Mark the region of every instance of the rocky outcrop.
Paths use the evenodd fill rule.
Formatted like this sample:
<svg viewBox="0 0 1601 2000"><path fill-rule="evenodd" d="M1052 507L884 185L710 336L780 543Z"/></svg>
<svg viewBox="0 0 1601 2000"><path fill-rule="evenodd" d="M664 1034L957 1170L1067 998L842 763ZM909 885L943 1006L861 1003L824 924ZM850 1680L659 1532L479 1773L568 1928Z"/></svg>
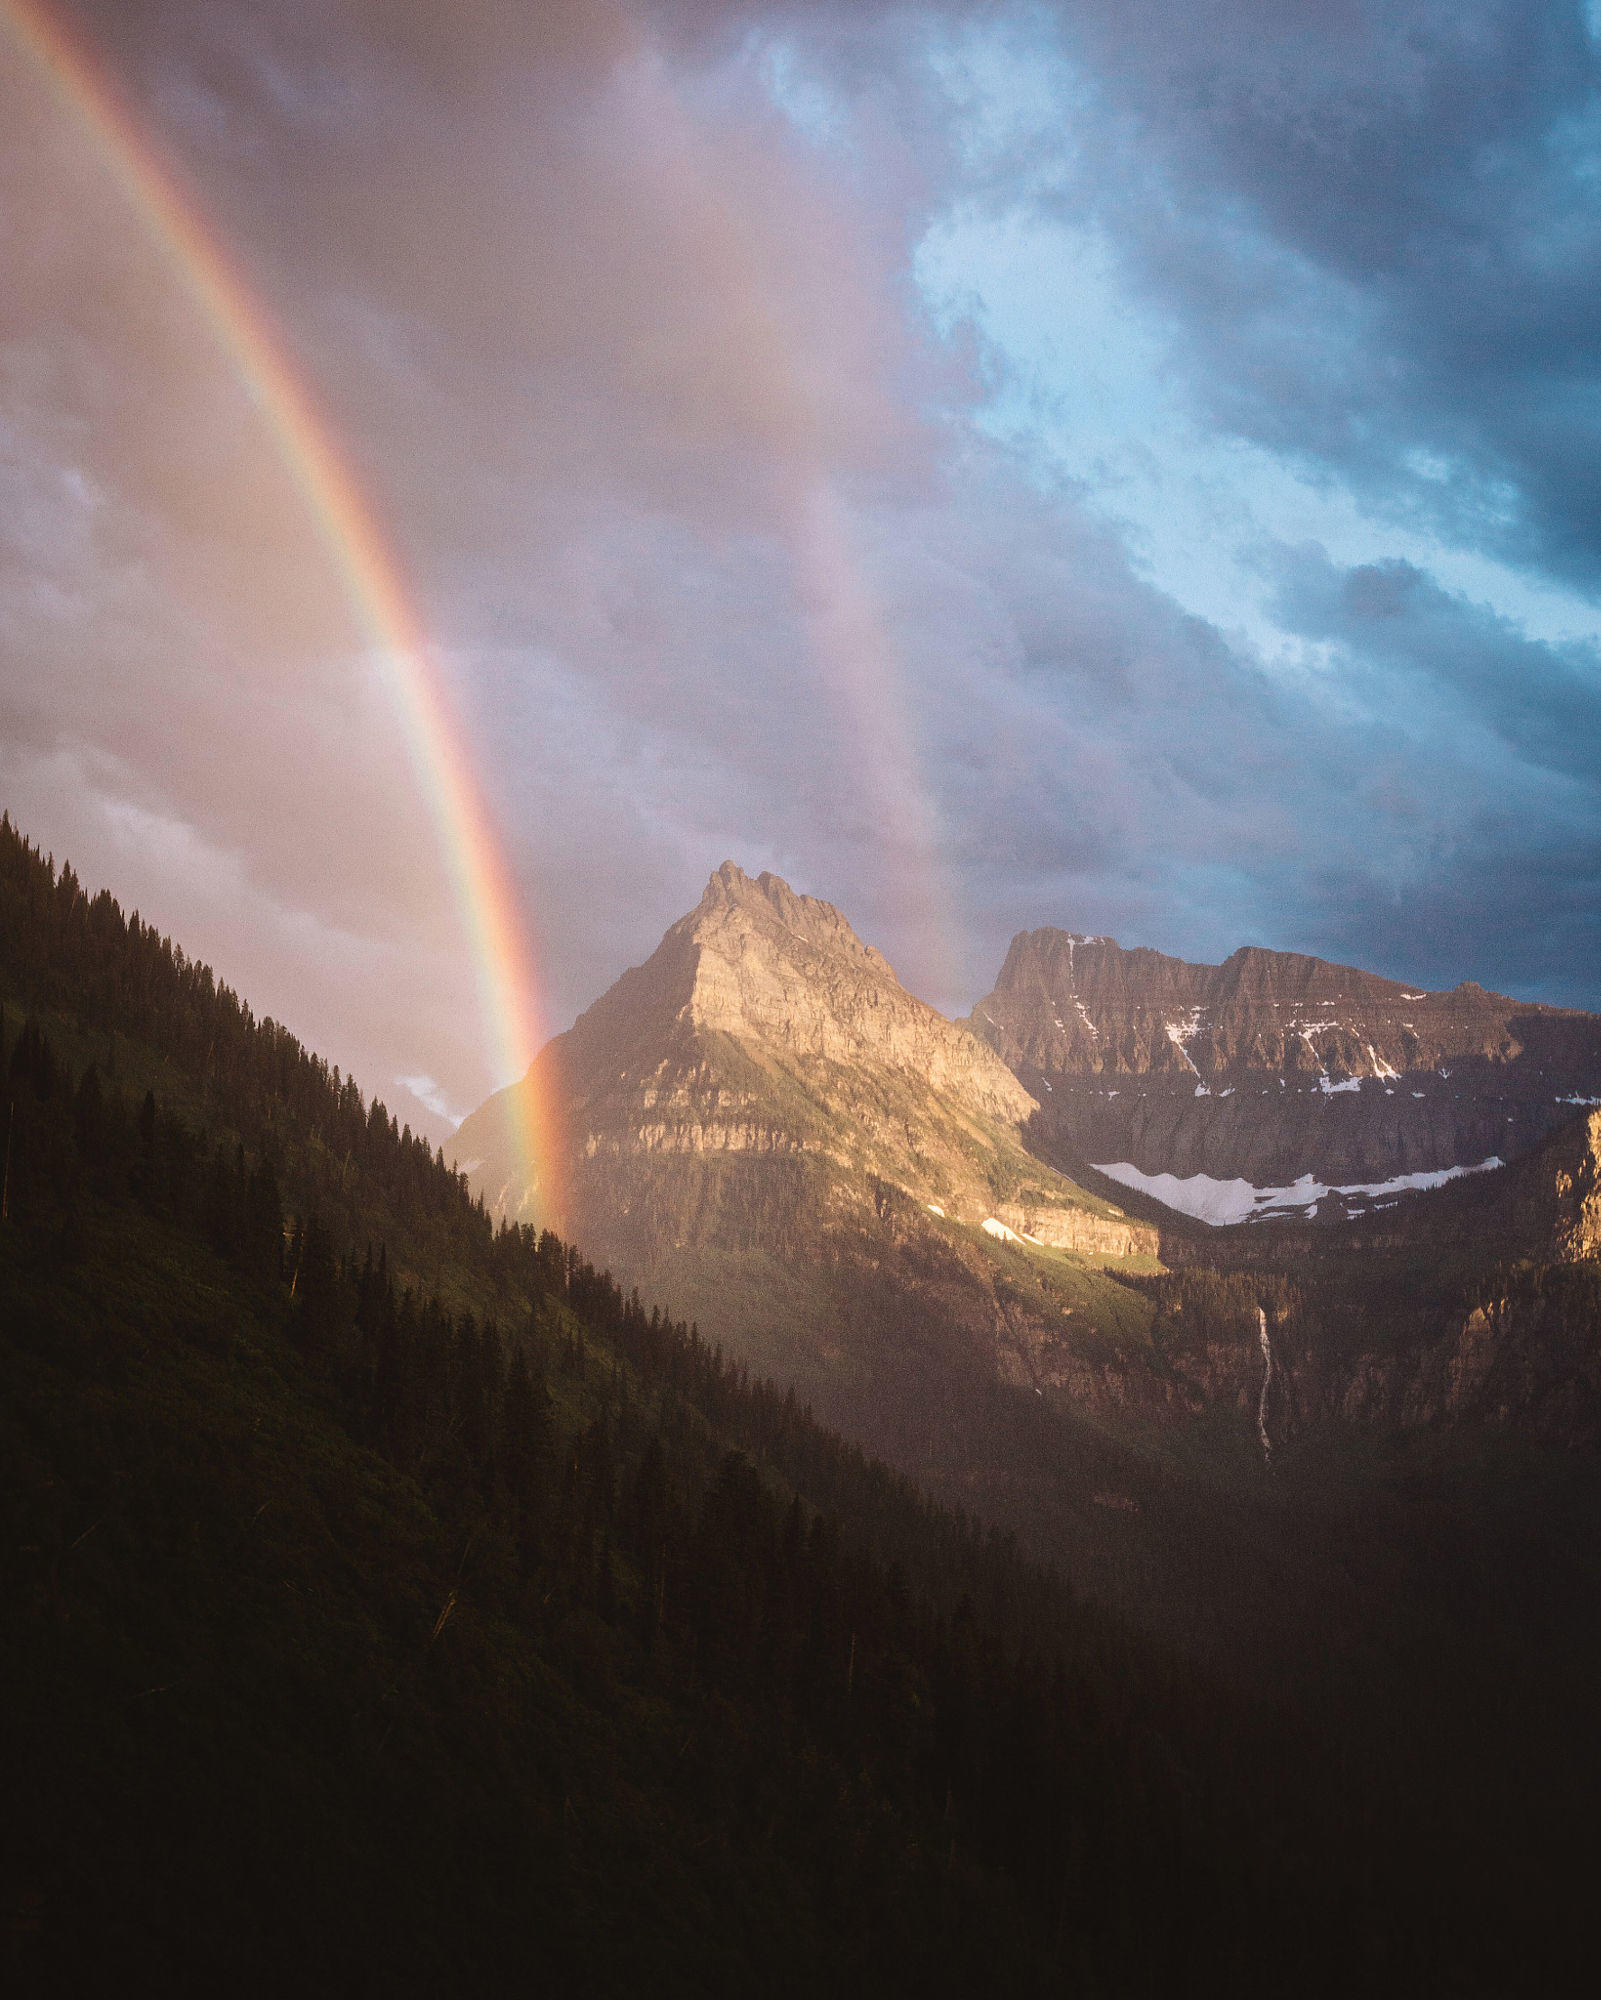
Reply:
<svg viewBox="0 0 1601 2000"><path fill-rule="evenodd" d="M1029 1207L1002 1202L995 1218L1024 1240L1089 1256L1125 1258L1154 1255L1159 1250L1159 1232L1151 1226L1134 1220L1100 1215L1079 1207Z"/></svg>
<svg viewBox="0 0 1601 2000"><path fill-rule="evenodd" d="M1526 1153L1586 1099L1601 1097L1601 1017L1515 1001L1468 983L1436 994L1312 957L1246 947L1219 965L1191 964L1147 949L1124 950L1110 939L1040 929L1014 938L995 990L973 1009L970 1025L1001 1055L1041 1106L1032 1126L1041 1151L1068 1170L1099 1162L1126 1162L1147 1173L1197 1174L1281 1187L1308 1173L1326 1183L1367 1183Z"/></svg>

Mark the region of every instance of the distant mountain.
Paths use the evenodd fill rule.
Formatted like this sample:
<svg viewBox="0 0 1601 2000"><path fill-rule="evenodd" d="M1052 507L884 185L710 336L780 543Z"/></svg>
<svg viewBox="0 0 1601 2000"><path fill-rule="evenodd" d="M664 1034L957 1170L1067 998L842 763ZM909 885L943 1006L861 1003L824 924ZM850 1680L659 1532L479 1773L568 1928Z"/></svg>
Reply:
<svg viewBox="0 0 1601 2000"><path fill-rule="evenodd" d="M1246 947L1219 965L1192 964L1143 948L1126 951L1112 940L1041 928L1015 937L993 992L975 1006L968 1024L1003 1058L1041 1107L1030 1128L1038 1149L1067 1171L1111 1167L1115 1179L1215 1220L1321 1201L1337 1208L1387 1198L1396 1183L1523 1155L1585 1104L1601 1101L1601 1017L1492 995L1471 981L1437 994L1313 957ZM1160 1176L1237 1185L1177 1191ZM1368 1190L1342 1200L1339 1189Z"/></svg>
<svg viewBox="0 0 1601 2000"><path fill-rule="evenodd" d="M535 1067L565 1108L580 1217L593 1229L616 1207L608 1171L592 1164L660 1155L819 1156L861 1176L878 1175L951 1209L964 1202L987 1215L995 1199L992 1152L999 1151L1026 1181L1042 1178L1014 1137L1037 1104L987 1045L907 992L880 953L860 940L838 910L766 873L753 880L730 861L713 874L697 907L669 929L651 959L629 971L542 1053ZM457 1133L457 1155L505 1206L517 1206L521 1193L505 1165L501 1103L493 1098ZM1085 1214L1102 1215L1106 1206L1064 1192Z"/></svg>
<svg viewBox="0 0 1601 2000"><path fill-rule="evenodd" d="M919 1345L1024 1386L1047 1380L1066 1314L1113 1327L1130 1315L1130 1295L1100 1274L1101 1262L1151 1257L1157 1233L1038 1162L1019 1138L1037 1105L990 1047L907 992L886 962L831 905L726 862L645 964L630 971L543 1052L523 1089L538 1087L561 1105L569 1163L569 1228L587 1250L643 1286L672 1295L720 1337L736 1337L748 1358L803 1383L837 1414L863 1411L865 1380L879 1380L893 1348L879 1321L915 1310ZM528 1199L507 1153L505 1103L493 1098L460 1128L455 1154L492 1205L515 1216ZM1028 1238L1049 1255L1021 1267L1011 1248Z"/></svg>

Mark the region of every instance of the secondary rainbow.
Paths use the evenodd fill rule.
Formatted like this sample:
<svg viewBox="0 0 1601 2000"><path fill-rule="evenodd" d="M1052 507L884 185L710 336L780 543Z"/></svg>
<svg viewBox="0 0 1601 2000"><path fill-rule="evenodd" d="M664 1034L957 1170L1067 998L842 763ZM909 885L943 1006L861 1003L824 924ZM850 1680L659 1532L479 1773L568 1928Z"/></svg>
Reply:
<svg viewBox="0 0 1601 2000"><path fill-rule="evenodd" d="M540 1018L531 947L521 920L516 892L423 631L394 557L312 397L255 299L178 181L129 114L92 56L37 0L0 0L0 15L67 113L86 134L212 327L271 432L342 581L355 619L377 654L397 702L417 776L441 845L473 956L482 1006L497 1066L515 1081L527 1072L537 1045ZM559 1155L550 1100L534 1075L527 1086L503 1092L517 1164L546 1218L560 1217Z"/></svg>

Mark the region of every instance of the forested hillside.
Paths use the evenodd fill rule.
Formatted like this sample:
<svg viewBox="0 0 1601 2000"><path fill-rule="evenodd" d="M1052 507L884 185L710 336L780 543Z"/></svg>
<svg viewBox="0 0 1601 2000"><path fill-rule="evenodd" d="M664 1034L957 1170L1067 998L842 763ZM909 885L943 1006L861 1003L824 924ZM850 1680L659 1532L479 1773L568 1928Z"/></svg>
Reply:
<svg viewBox="0 0 1601 2000"><path fill-rule="evenodd" d="M1555 1858L1585 1852L1554 1801L1537 1851L1491 1789L1469 1824L1391 1779L1336 1715L1244 1698L1127 1629L981 1524L936 1507L548 1234L494 1225L438 1155L163 939L0 828L0 1072L6 1147L0 1221L0 1475L6 1951L23 1989L78 1994L138 1979L177 1990L481 1993L550 1980L578 1993L1507 1991L1565 1979L1588 1925Z"/></svg>

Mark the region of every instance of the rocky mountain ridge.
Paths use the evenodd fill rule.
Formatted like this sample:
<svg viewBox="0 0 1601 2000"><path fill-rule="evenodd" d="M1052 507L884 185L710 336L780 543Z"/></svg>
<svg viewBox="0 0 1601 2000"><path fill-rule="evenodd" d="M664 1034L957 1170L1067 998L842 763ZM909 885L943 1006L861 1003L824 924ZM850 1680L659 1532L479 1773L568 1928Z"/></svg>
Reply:
<svg viewBox="0 0 1601 2000"><path fill-rule="evenodd" d="M1042 1153L1066 1170L1123 1162L1145 1175L1240 1177L1258 1187L1283 1187L1308 1174L1325 1183L1372 1183L1524 1154L1587 1101L1601 1101L1601 1017L1491 994L1471 981L1447 992L1432 992L1313 957L1244 946L1219 965L1195 964L1107 939L1042 928L1014 938L994 990L974 1008L968 1023L1002 1057L1041 1106L1031 1129Z"/></svg>
<svg viewBox="0 0 1601 2000"><path fill-rule="evenodd" d="M572 1235L646 1291L673 1297L754 1364L799 1383L838 1421L896 1459L927 1465L928 1410L966 1380L1030 1392L1092 1423L1168 1435L1227 1411L1268 1450L1322 1423L1519 1425L1588 1437L1592 1335L1580 1295L1601 1247L1600 1120L1570 1102L1600 1071L1595 1017L1520 1005L1472 986L1437 995L1314 959L1248 949L1211 968L1053 931L1023 934L969 1029L915 999L833 906L726 863L658 947L541 1054L530 1084L561 1108L570 1161ZM1513 1167L1473 1174L1431 1193L1370 1200L1362 1217L1207 1229L1130 1195L1136 1214L1055 1170L1082 1160L1144 1158L1160 1170L1288 1172L1306 1161L1369 1176L1508 1141L1509 1101L1535 1136ZM522 1210L493 1101L463 1127L457 1145L491 1204ZM1494 1270L1520 1263L1536 1272L1574 1267L1581 1278L1502 1287Z"/></svg>

